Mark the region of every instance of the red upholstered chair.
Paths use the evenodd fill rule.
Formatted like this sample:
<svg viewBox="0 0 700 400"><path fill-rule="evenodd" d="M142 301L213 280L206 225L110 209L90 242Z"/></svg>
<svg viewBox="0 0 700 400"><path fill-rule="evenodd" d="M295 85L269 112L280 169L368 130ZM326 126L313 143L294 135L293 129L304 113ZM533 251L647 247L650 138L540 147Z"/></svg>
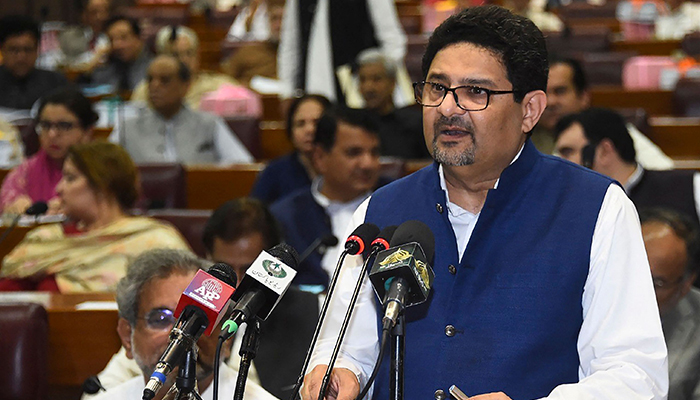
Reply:
<svg viewBox="0 0 700 400"><path fill-rule="evenodd" d="M260 139L259 119L254 117L225 117L224 119L228 126L245 146L255 159L262 159L262 153Z"/></svg>
<svg viewBox="0 0 700 400"><path fill-rule="evenodd" d="M575 57L581 54L585 54L595 52L606 52L610 50L611 44L610 38L611 30L606 27L578 27L565 30L557 33L551 32L545 35L548 53L551 55L557 55L563 57Z"/></svg>
<svg viewBox="0 0 700 400"><path fill-rule="evenodd" d="M144 163L137 166L140 176L142 192L142 199L139 201L138 208L144 209L165 208L187 208L186 193L185 172L182 165L174 163Z"/></svg>
<svg viewBox="0 0 700 400"><path fill-rule="evenodd" d="M700 32L693 32L688 34L682 39L681 43L681 47L683 51L687 54L692 56L696 56L700 55Z"/></svg>
<svg viewBox="0 0 700 400"><path fill-rule="evenodd" d="M690 78L683 78L679 80L673 93L673 98L672 98L675 111L675 115L689 117L700 117L700 79Z"/></svg>
<svg viewBox="0 0 700 400"><path fill-rule="evenodd" d="M48 319L46 311L40 304L0 304L0 398L7 400L38 400L47 398L48 356Z"/></svg>
<svg viewBox="0 0 700 400"><path fill-rule="evenodd" d="M202 240L202 233L207 220L212 214L212 210L194 210L172 209L166 209L162 210L151 210L147 216L172 223L184 237L195 253L201 257L206 257L206 252Z"/></svg>

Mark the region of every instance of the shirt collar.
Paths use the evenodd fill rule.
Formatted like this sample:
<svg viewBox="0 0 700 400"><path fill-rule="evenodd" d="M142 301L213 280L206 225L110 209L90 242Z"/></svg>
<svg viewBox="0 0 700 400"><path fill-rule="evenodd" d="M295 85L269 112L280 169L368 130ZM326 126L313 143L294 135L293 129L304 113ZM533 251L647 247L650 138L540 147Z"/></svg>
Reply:
<svg viewBox="0 0 700 400"><path fill-rule="evenodd" d="M359 196L354 199L344 203L332 200L322 194L320 190L323 184L323 179L320 175L312 181L311 190L312 195L316 202L325 209L331 208L342 207L357 207L371 194L368 192Z"/></svg>
<svg viewBox="0 0 700 400"><path fill-rule="evenodd" d="M444 173L443 165L439 163L438 171L441 189L443 190L445 194L448 211L454 216L460 216L466 213L470 213L462 208L456 204L451 202L449 198L449 193L447 189ZM520 156L523 150L524 145L523 145L510 163L511 166ZM500 181L500 176L496 181L494 185L494 189L497 189L498 185Z"/></svg>

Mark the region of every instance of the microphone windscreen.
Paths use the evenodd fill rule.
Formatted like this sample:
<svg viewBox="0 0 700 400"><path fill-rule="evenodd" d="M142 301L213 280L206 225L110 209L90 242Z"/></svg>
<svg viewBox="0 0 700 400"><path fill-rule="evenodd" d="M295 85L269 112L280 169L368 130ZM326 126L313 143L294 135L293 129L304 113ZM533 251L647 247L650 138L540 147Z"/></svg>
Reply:
<svg viewBox="0 0 700 400"><path fill-rule="evenodd" d="M215 264L209 268L207 272L218 279L234 288L236 287L237 281L237 275L234 270L231 266L225 263L220 263Z"/></svg>
<svg viewBox="0 0 700 400"><path fill-rule="evenodd" d="M281 243L266 251L271 255L275 257L281 261L290 268L295 269L297 268L299 261L299 256L296 250L291 246L285 243Z"/></svg>
<svg viewBox="0 0 700 400"><path fill-rule="evenodd" d="M380 250L385 250L389 248L389 244L397 228L397 225L390 225L382 229L375 239L371 243L373 248L377 248Z"/></svg>
<svg viewBox="0 0 700 400"><path fill-rule="evenodd" d="M410 220L401 224L396 230L390 242L391 247L399 246L411 242L417 242L422 248L428 262L431 262L434 254L435 246L435 240L434 235L429 227L423 222L416 220Z"/></svg>
<svg viewBox="0 0 700 400"><path fill-rule="evenodd" d="M332 234L327 234L321 238L321 244L325 246L330 247L337 245L339 241L337 237Z"/></svg>
<svg viewBox="0 0 700 400"><path fill-rule="evenodd" d="M48 208L48 206L46 202L36 202L26 209L25 212L26 215L33 215L31 216L41 215L47 212Z"/></svg>

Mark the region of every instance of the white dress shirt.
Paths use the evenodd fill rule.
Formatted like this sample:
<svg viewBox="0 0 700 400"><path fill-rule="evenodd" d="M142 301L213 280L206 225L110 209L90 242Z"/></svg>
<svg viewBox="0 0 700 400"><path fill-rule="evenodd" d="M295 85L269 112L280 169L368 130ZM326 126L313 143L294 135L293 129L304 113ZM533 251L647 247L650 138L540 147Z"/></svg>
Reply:
<svg viewBox="0 0 700 400"><path fill-rule="evenodd" d="M651 279L650 271L635 207L620 186L610 185L603 200L592 238L589 273L586 281L582 300L583 320L577 343L580 362L578 383L557 386L546 399L554 400L600 400L665 399L668 387L667 354ZM336 366L347 368L356 373L362 387L372 371L378 353L377 314L372 287L366 277ZM337 288L308 372L316 365L328 363L340 326L359 274L362 260L359 256L348 256L340 275ZM479 216L465 212L455 204L448 202L449 218L457 238L461 257ZM364 222L369 199L356 210L347 233ZM441 184L445 191L444 177L440 168Z"/></svg>
<svg viewBox="0 0 700 400"><path fill-rule="evenodd" d="M307 60L307 75L305 92L310 93L321 94L332 100L336 99L335 86L335 72L333 68L329 18L329 0L318 0L309 37ZM298 15L298 0L286 0L278 55L278 77L283 85L280 95L284 98L292 97L294 93L297 74L299 69L300 33ZM390 0L367 0L367 6L374 28L376 37L383 53L395 61L402 63L406 52L406 38L400 25L394 1Z"/></svg>
<svg viewBox="0 0 700 400"><path fill-rule="evenodd" d="M139 375L93 398L96 400L118 400L141 399L145 385L143 376ZM223 399L228 399L232 398L235 390L238 373L233 369L222 363L220 370L218 398ZM245 388L245 399L250 400L276 400L276 398L257 384L247 381ZM201 394L202 400L209 400L213 399L213 381L206 390ZM168 390L165 387L161 390Z"/></svg>
<svg viewBox="0 0 700 400"><path fill-rule="evenodd" d="M369 192L358 197L348 202L343 203L331 200L321 193L320 189L323 182L322 177L317 177L313 182L311 188L311 192L314 199L325 211L331 222L331 229L333 234L338 240L338 244L332 247L327 248L322 258L321 267L327 272L329 277L333 275L338 259L344 248L345 231L351 220L354 212L363 201L369 196Z"/></svg>

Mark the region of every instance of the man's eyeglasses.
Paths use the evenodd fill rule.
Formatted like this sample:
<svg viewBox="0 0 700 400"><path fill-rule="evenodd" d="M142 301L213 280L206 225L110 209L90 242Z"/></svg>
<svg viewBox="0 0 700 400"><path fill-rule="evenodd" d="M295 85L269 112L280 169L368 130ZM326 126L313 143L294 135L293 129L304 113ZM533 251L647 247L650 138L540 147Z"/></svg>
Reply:
<svg viewBox="0 0 700 400"><path fill-rule="evenodd" d="M158 308L150 310L145 316L138 318L144 320L148 328L155 330L162 331L171 330L175 323L177 319L175 318L172 310L165 308Z"/></svg>
<svg viewBox="0 0 700 400"><path fill-rule="evenodd" d="M414 91L414 95L417 103L425 107L436 107L440 106L449 92L452 92L456 103L459 108L468 111L480 111L487 108L492 95L510 94L518 92L514 90L507 91L497 90L492 90L475 86L459 86L452 88L447 87L439 83L424 81L413 83Z"/></svg>
<svg viewBox="0 0 700 400"><path fill-rule="evenodd" d="M35 130L36 129L37 134L41 134L48 133L51 129L55 129L55 132L62 134L68 132L78 126L78 124L73 122L65 121L54 122L42 120L37 123Z"/></svg>

